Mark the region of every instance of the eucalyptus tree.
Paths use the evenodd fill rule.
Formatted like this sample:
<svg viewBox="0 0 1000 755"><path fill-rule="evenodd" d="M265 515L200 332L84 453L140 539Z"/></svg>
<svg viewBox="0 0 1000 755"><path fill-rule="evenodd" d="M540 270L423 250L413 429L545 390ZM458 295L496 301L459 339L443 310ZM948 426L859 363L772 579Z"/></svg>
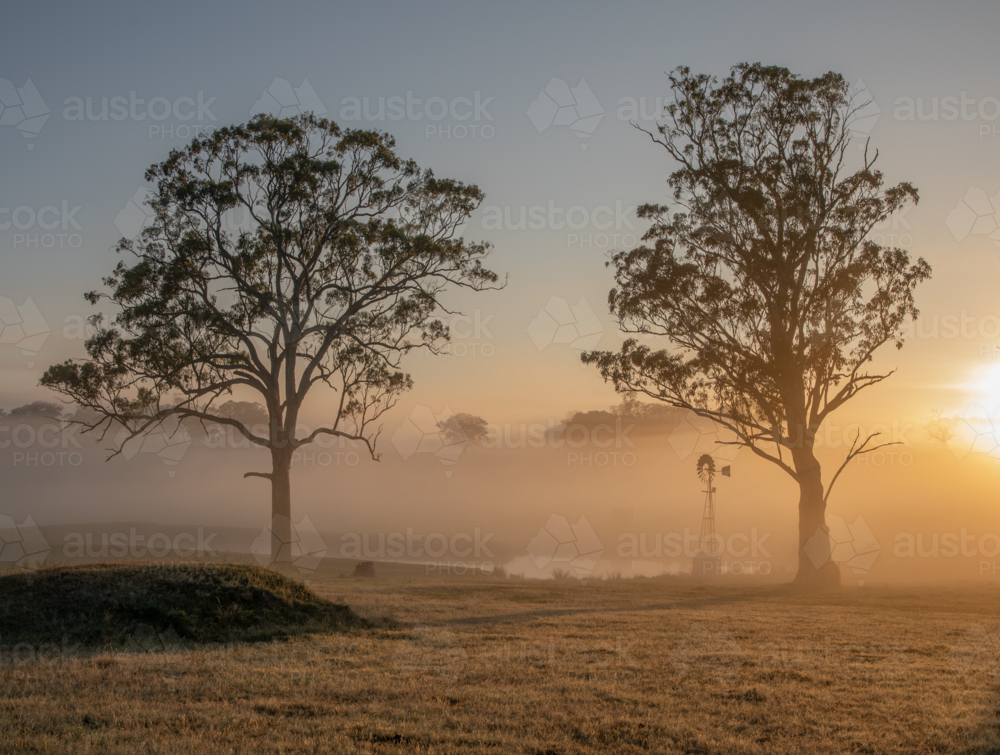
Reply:
<svg viewBox="0 0 1000 755"><path fill-rule="evenodd" d="M834 72L808 80L779 67L741 63L722 80L681 67L669 75L673 97L657 130L645 132L678 165L668 178L673 204L646 204L638 213L651 224L641 246L612 255L616 285L608 297L611 310L626 333L666 337L670 347L656 350L641 338L629 337L618 352L589 352L582 356L620 391L644 394L711 419L734 433L734 441L787 473L799 485L799 581L811 584L837 583L840 574L830 555L824 514L833 484L852 459L883 446L877 433L855 436L843 462L825 483L815 451L816 436L825 420L858 394L893 374L869 368L876 351L887 344L902 347L905 319L917 317L913 289L931 273L923 258L912 263L905 249L883 247L872 239L872 229L919 196L909 182L886 187L874 153L851 132L860 111L870 104Z"/></svg>
<svg viewBox="0 0 1000 755"><path fill-rule="evenodd" d="M118 251L127 256L104 281L105 290L85 295L93 305L110 304L115 312L106 325L102 313L91 318L96 333L86 341L87 358L49 367L41 383L95 413L85 429L103 437L111 427L124 427L116 446L170 423L196 420L230 427L270 454L270 470L246 472L270 480L272 509L272 559L290 559L291 465L295 451L325 435L360 443L377 459L378 420L413 383L401 369L401 358L416 347L437 352L449 334L439 315L449 312L440 296L450 287L478 290L499 287L497 275L483 266L489 245L464 240L459 229L485 197L477 186L440 178L397 155L393 137L376 131L340 129L335 123L307 114L284 120L264 116L199 137L145 173L155 187L148 202L153 219L136 240L121 240ZM223 407L230 394L258 399L269 416L266 428L249 426ZM326 422L303 432L301 411L308 395L325 394ZM235 228L229 220L237 210L248 220Z"/></svg>

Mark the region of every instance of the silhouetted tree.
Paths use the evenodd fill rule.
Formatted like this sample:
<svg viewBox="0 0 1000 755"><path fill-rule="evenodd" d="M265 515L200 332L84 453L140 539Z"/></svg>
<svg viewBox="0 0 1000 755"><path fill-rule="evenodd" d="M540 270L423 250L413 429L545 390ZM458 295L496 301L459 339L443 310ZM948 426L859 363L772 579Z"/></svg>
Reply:
<svg viewBox="0 0 1000 755"><path fill-rule="evenodd" d="M674 98L656 132L645 132L681 166L668 178L675 206L644 205L638 214L652 223L641 247L612 256L617 281L608 301L624 332L666 336L674 348L657 351L635 339L627 339L619 353L591 352L582 356L621 392L638 392L707 417L734 432L740 443L789 474L799 484L799 582L822 585L840 581L836 563L801 550L814 535L825 533L825 510L830 491L841 471L856 455L874 450L876 434L855 438L844 462L825 487L813 443L823 421L863 389L879 383L892 373L873 374L865 370L877 348L891 342L901 348L905 317L916 318L913 289L931 273L923 258L912 264L905 250L884 248L867 238L875 225L918 196L908 182L887 189L866 144L849 151L852 119L869 101L858 99L838 73L805 80L783 68L741 63L723 81L679 67L670 77Z"/></svg>
<svg viewBox="0 0 1000 755"><path fill-rule="evenodd" d="M439 430L449 443L455 443L464 441L471 442L486 436L488 429L488 423L481 417L467 413L461 412L450 416L446 419L438 423Z"/></svg>
<svg viewBox="0 0 1000 755"><path fill-rule="evenodd" d="M101 416L85 428L103 434L115 423L127 427L129 438L149 431L169 418L201 420L234 427L254 444L271 452L271 471L246 473L270 480L272 491L272 559L290 559L290 467L294 451L325 434L364 443L375 460L378 429L373 424L411 385L411 378L398 370L402 356L417 345L436 351L449 334L437 315L446 311L439 297L449 284L479 291L492 286L498 277L481 264L489 245L464 241L456 231L484 199L478 187L441 179L396 155L393 137L376 131L344 130L326 120L306 115L281 120L265 116L197 138L145 173L157 188L150 202L153 218L136 243L122 239L118 251L135 255L134 265L122 261L104 282L110 292L86 294L93 305L107 299L118 310L110 327L97 315L91 319L97 333L85 343L89 358L50 367L41 382ZM268 414L268 432L258 435L227 407L217 407L234 390L258 395ZM306 435L296 435L303 401L319 385L336 391L329 420ZM238 209L250 216L246 227L232 233L224 215Z"/></svg>
<svg viewBox="0 0 1000 755"><path fill-rule="evenodd" d="M60 419L65 408L56 403L39 400L15 408L10 411L9 416L13 418L22 418L39 417L55 419Z"/></svg>
<svg viewBox="0 0 1000 755"><path fill-rule="evenodd" d="M954 419L944 416L940 409L932 409L931 414L931 418L924 426L931 439L938 441L946 446L951 439L955 437L953 427L955 423Z"/></svg>

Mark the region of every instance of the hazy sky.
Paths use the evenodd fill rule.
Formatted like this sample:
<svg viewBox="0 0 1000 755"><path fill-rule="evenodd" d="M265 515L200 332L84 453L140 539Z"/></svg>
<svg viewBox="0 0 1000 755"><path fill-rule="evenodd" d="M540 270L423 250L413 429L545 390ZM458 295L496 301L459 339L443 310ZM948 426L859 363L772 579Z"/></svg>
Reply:
<svg viewBox="0 0 1000 755"><path fill-rule="evenodd" d="M48 397L36 384L47 365L84 352L75 319L92 313L82 298L114 266L116 238L138 226L125 207L143 185L142 172L195 132L245 120L287 81L301 106L320 107L344 126L382 128L397 136L399 151L441 175L477 183L488 196L465 233L494 243L491 267L510 276L506 291L452 299L470 318L456 323L455 356L435 359L414 353L407 365L417 384L387 419L382 452L392 471L371 507L404 499L414 461L403 462L388 439L415 406L475 413L496 424L559 420L575 409L605 408L617 399L594 371L582 368L574 346L548 342L543 307L574 306L586 345L612 348L619 341L605 305L611 278L603 263L612 247L633 244L643 229L633 215L637 203L664 200L670 160L628 123L637 113L646 125L669 93L665 72L682 65L721 76L741 60L778 64L810 77L832 69L865 86L880 110L868 131L888 182L911 181L920 191L921 203L884 232L933 265L934 277L917 291L923 322L902 352L883 352L879 366L898 367L897 375L844 412L843 423L923 423L933 407L957 415L974 403L999 404L1000 248L988 234L995 225L989 199L1000 192L1000 103L995 39L1000 9L995 3L580 3L342 3L176 3L106 3L101 5L21 3L5 7L0 73L30 108L39 106L28 79L50 113L35 136L24 135L28 125L0 125L0 229L0 296L21 308L29 296L50 332L35 355L10 344L0 346L0 408ZM555 97L565 84L588 119L569 126L551 122L543 89ZM511 218L536 205L557 220L541 230L492 227L491 217ZM452 483L436 473L434 500L461 501ZM533 471L549 497L567 471ZM33 501L38 517L55 519L55 501ZM627 498L630 474L622 473L607 484ZM394 96L410 102L400 120L388 106ZM484 471L463 483L480 490L493 473ZM259 515L267 497L259 486L252 495ZM642 484L654 485L656 460ZM996 480L979 489L996 495ZM792 500L783 509L791 526ZM13 109L0 124L18 120ZM574 227L556 227L568 215Z"/></svg>

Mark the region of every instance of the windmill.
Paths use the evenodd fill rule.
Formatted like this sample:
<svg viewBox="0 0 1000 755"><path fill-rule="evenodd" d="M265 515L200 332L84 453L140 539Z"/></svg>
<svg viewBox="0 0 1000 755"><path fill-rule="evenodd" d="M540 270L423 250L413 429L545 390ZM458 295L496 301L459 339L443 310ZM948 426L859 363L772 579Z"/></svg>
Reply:
<svg viewBox="0 0 1000 755"><path fill-rule="evenodd" d="M708 454L702 454L697 461L697 471L699 479L705 484L705 501L699 541L699 551L693 556L692 576L706 578L720 575L720 558L722 549L719 545L715 525L715 492L714 481L716 470L714 459ZM731 473L731 466L725 466L718 471L724 476L729 477Z"/></svg>

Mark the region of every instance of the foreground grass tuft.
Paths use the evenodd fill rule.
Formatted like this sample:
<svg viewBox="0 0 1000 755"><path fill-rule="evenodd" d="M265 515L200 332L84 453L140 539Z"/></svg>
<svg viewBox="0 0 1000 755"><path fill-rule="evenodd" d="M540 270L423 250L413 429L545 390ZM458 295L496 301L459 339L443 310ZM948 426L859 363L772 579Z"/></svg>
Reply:
<svg viewBox="0 0 1000 755"><path fill-rule="evenodd" d="M42 569L36 572L0 576L0 641L8 648L24 642L36 647L44 643L71 643L98 650L152 650L206 643L253 642L361 626L365 623L346 606L324 600L300 583L281 574L253 565L102 564Z"/></svg>

